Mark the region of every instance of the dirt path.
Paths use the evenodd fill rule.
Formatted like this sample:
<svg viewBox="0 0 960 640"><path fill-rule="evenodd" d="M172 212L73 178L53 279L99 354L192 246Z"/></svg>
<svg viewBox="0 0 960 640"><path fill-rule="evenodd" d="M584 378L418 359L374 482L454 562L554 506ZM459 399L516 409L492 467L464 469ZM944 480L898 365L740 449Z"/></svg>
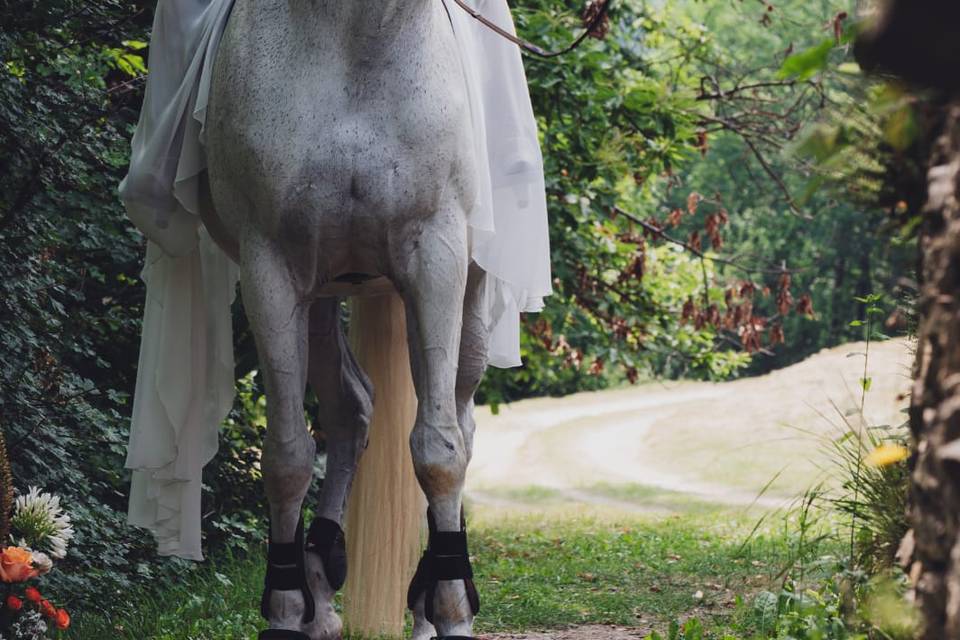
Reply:
<svg viewBox="0 0 960 640"><path fill-rule="evenodd" d="M518 506L517 494L532 486L548 490L553 499L636 510L648 509L640 488L721 504L779 506L820 477L830 480L822 451L823 441L859 427L859 381L863 374L865 344L859 343L826 350L794 366L764 376L725 383L654 383L631 388L581 394L559 399L538 399L506 405L496 417L485 409L478 410L478 431L475 454L468 477L468 492L477 503L495 507ZM900 424L912 355L905 339L871 345L868 376L873 380L864 411L866 425ZM759 491L776 476L766 493L758 499Z"/></svg>
<svg viewBox="0 0 960 640"><path fill-rule="evenodd" d="M495 634L480 636L480 640L633 640L646 637L651 629L629 628L600 625L590 625L566 630L558 630L547 633Z"/></svg>

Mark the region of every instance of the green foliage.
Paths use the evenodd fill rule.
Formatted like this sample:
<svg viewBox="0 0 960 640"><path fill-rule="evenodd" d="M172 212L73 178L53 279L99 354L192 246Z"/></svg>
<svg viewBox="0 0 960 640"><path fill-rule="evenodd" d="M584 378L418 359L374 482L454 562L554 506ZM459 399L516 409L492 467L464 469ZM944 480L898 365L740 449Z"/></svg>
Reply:
<svg viewBox="0 0 960 640"><path fill-rule="evenodd" d="M808 49L792 55L785 60L778 73L781 78L788 78L803 81L811 78L826 69L829 59L829 55L834 49L836 42L832 39L826 39L817 45Z"/></svg>
<svg viewBox="0 0 960 640"><path fill-rule="evenodd" d="M699 619L695 618L690 618L681 624L676 621L671 621L667 632L665 636L655 631L648 635L646 640L705 640L714 636L712 634L706 635L704 628ZM727 640L733 637L725 634L722 640Z"/></svg>
<svg viewBox="0 0 960 640"><path fill-rule="evenodd" d="M907 578L895 565L895 554L908 528L906 503L909 472L905 456L896 453L905 445L906 429L902 426L867 426L863 412L864 401L870 390L869 357L871 342L883 336L876 329L876 319L884 315L880 295L870 294L857 299L865 306L865 321L852 321L851 326L863 328L866 347L863 353L849 354L864 360L859 411L851 416L841 414L840 436L823 438L826 457L831 463L827 480L807 490L795 511L794 526L798 536L798 549L784 571L784 581L780 593L760 592L753 600L752 625L760 630L759 637L781 640L841 640L906 639L916 637L917 613L907 598ZM846 555L821 555L824 545L834 548L847 547ZM894 455L876 456L885 447L892 447Z"/></svg>
<svg viewBox="0 0 960 640"><path fill-rule="evenodd" d="M792 364L823 348L859 339L859 331L847 325L851 318L863 319L865 305L854 298L880 291L885 307L892 310L905 297L903 276L913 269L913 246L887 234L888 211L858 186L828 181L840 188L824 188L826 179L812 158L828 158L849 140L865 140L865 130L852 128L852 110L863 102L860 77L845 47L836 46L837 37L823 39L823 23L839 29L842 43L851 39L855 27L839 19L848 8L843 2L794 3L775 6L769 21L760 22L748 7L724 2L704 4L700 16L717 43L700 66L720 69L721 77L750 77L750 69L766 64L773 74L747 95L716 103L715 123L709 127L709 152L684 174L685 185L694 192L722 194L731 221L723 242L738 257L739 267L728 265L720 271L721 278L744 277L758 279L774 292L777 268L790 269L794 305L801 294L809 295L811 314L779 315L780 302L774 294L754 301L764 315L783 328L784 345L767 344L770 352L754 358L749 373L760 373ZM800 68L799 63L810 50L819 51L818 66ZM850 168L850 156L834 160L839 168ZM737 51L752 51L746 61L730 54ZM783 70L807 71L807 80ZM684 194L676 194L673 206L681 206ZM747 79L732 86L755 85Z"/></svg>
<svg viewBox="0 0 960 640"><path fill-rule="evenodd" d="M131 390L135 374L142 292L136 282L141 260L141 240L125 221L114 191L122 173L129 127L136 112L128 109L122 96L111 98L110 88L129 78L108 50L145 26L135 7L124 2L57 1L0 5L0 60L5 61L0 74L0 261L0 360L7 364L0 372L0 423L7 441L15 486L23 492L29 483L60 495L77 531L68 558L43 582L66 599L69 609L105 607L111 600L93 596L129 590L139 576L158 575L149 539L124 525L127 487L123 466Z"/></svg>
<svg viewBox="0 0 960 640"><path fill-rule="evenodd" d="M528 319L523 344L525 371L488 375L480 397L492 402L545 393L564 393L657 376L717 378L787 366L818 350L857 337L846 321L864 312L853 296L881 290L890 308L900 295L900 277L913 264L909 248L883 237L886 212L875 201L816 189L825 183L807 159L819 140L802 145L797 132L820 125L819 153L828 155L853 134L845 129L824 129L825 122L842 122L858 98L856 64L851 64L847 45L857 28L844 15L845 3L829 1L770 6L739 3L643 2L633 0L615 3L609 37L588 44L558 64L530 60L527 67L547 168L556 294L539 317ZM557 45L572 36L576 3L521 2L516 11L520 33L548 46ZM696 280L651 278L653 249L664 244L684 245L695 263L695 251L708 237L718 262ZM674 339L679 308L656 296L663 284L684 287L688 311L679 316L697 327L701 340ZM642 224L668 232L669 239ZM824 23L835 33L824 38Z"/></svg>
<svg viewBox="0 0 960 640"><path fill-rule="evenodd" d="M62 595L66 607L80 614L122 606L120 595L140 584L161 584L194 571L193 563L158 558L150 535L125 525L129 478L124 468L132 392L135 383L143 293L139 278L144 242L126 219L115 192L128 162L130 135L137 116L143 83L133 76L144 71L143 52L152 16L140 4L108 0L53 0L42 3L0 3L0 169L0 362L0 428L6 440L15 487L23 492L30 484L60 495L77 531L67 558L39 586ZM212 548L252 543L253 514L262 508L253 432L243 427L245 417L238 410L230 424L204 498L205 525Z"/></svg>
<svg viewBox="0 0 960 640"><path fill-rule="evenodd" d="M632 210L652 205L670 175L696 155L698 110L693 89L696 80L684 69L680 78L648 63L654 51L702 48L703 31L689 20L665 38L671 16L642 2L618 3L609 36L604 41L590 41L558 64L529 60L528 75L545 158L556 292L539 318L529 320L523 350L527 370L516 375L493 373L483 385L483 398L504 401L533 393L564 393L574 389L593 388L618 380L671 370L709 378L742 363L710 337L716 332L700 328L706 339L677 339L673 334L684 299L659 300L658 286L668 278L647 279L647 241L628 218L611 215L616 206ZM514 6L519 32L549 48L568 41L573 34L579 3L533 0ZM684 293L691 294L704 283L683 282Z"/></svg>
<svg viewBox="0 0 960 640"><path fill-rule="evenodd" d="M208 546L213 549L227 549L240 553L255 541L262 539L265 529L263 525L267 507L260 468L260 456L266 424L265 395L258 387L256 371L252 371L237 381L237 405L220 429L220 449L217 456L204 469L204 491L207 498L206 507L211 516L206 529Z"/></svg>
<svg viewBox="0 0 960 640"><path fill-rule="evenodd" d="M908 529L907 508L909 473L907 455L908 425L870 425L862 412L871 387L870 364L870 347L872 342L886 337L876 327L885 313L878 293L857 298L866 308L865 321L851 321L850 325L864 332L865 351L848 355L863 359L859 411L851 415L839 415L838 436L823 438L824 457L831 462L827 479L823 484L810 488L808 500L830 512L842 514L849 518L849 554L851 566L872 575L894 568L896 553ZM876 454L888 449L894 453L888 460Z"/></svg>

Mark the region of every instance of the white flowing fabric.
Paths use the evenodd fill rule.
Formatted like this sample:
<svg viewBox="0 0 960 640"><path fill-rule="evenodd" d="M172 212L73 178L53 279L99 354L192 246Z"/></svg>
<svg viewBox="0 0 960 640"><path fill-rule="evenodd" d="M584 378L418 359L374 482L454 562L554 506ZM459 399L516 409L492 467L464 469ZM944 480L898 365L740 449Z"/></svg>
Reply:
<svg viewBox="0 0 960 640"><path fill-rule="evenodd" d="M158 540L159 553L201 560L200 508L202 468L216 452L219 426L231 408L234 394L231 309L238 269L205 233L199 219L199 191L206 165L203 130L216 50L235 0L159 0L150 47L150 73L140 120L133 139L130 170L119 191L131 219L149 240L144 274L147 296L127 464L133 471L128 522L150 529ZM447 4L465 72L477 155L488 160L480 163L478 203L468 216L471 233L471 256L489 275L487 296L491 331L490 364L500 367L520 366L519 313L540 311L551 287L547 215L542 158L520 52L515 46L482 26L452 2ZM515 30L506 0L474 0L474 6L505 29Z"/></svg>

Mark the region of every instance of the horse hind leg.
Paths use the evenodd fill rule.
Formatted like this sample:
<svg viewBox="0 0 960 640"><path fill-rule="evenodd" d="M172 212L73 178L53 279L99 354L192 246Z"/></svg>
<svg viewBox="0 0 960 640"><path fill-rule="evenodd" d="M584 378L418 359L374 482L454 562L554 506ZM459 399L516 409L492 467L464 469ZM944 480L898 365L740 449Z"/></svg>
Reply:
<svg viewBox="0 0 960 640"><path fill-rule="evenodd" d="M315 517L306 538L308 580L316 603L317 623L311 637L315 640L338 640L342 633L342 623L333 606L334 595L343 586L347 571L345 537L343 532L345 507L360 458L366 444L373 407L373 388L350 349L340 323L338 299L326 298L314 302L310 310L309 331L310 337L308 379L320 405L317 423L326 440L327 468Z"/></svg>
<svg viewBox="0 0 960 640"><path fill-rule="evenodd" d="M303 543L302 501L311 482L316 445L306 428L303 405L307 374L308 320L307 309L282 253L264 238L246 238L242 246L241 283L245 306L256 341L267 394L267 426L261 462L264 484L270 509L270 542L264 592L261 602L261 613L268 619L270 631L263 631L262 638L313 640L307 633L316 620L315 604L307 582Z"/></svg>
<svg viewBox="0 0 960 640"><path fill-rule="evenodd" d="M488 366L490 333L486 295L487 289L487 273L475 263L470 263L463 309L463 321L456 384L456 396L458 420L464 438L468 462L472 459L474 435L476 426L473 414L475 393L481 382Z"/></svg>
<svg viewBox="0 0 960 640"><path fill-rule="evenodd" d="M462 434L468 463L472 456L475 425L473 414L474 395L486 370L488 361L489 335L486 296L486 273L474 262L469 267L463 306L463 314L455 392L458 423ZM426 592L421 592L411 598L413 617L413 640L428 640L435 635L435 627L426 619L425 604Z"/></svg>
<svg viewBox="0 0 960 640"><path fill-rule="evenodd" d="M400 250L393 262L394 278L406 305L412 370L418 401L417 418L409 439L415 472L428 501L433 524L427 554L408 595L413 598L423 582L425 617L431 621L439 636L470 636L477 605L464 532L461 526L462 492L468 458L467 449L457 416L456 384L464 298L467 283L468 259L466 227L462 213L454 210L433 215L417 233L401 240L394 249Z"/></svg>

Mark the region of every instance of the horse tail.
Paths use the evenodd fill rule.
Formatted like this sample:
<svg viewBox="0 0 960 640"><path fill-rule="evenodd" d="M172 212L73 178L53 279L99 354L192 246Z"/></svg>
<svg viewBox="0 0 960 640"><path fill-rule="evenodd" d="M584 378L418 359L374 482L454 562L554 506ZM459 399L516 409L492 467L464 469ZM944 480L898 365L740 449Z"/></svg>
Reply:
<svg viewBox="0 0 960 640"><path fill-rule="evenodd" d="M415 420L417 403L410 368L404 305L398 294L354 298L351 307L350 338L355 355L374 385L375 400L368 447L362 456L349 501L346 529L350 572L345 586L344 609L345 624L350 633L370 637L386 636L399 638L403 636L407 588L416 566L422 546L425 499L414 474L409 445L409 435Z"/></svg>

